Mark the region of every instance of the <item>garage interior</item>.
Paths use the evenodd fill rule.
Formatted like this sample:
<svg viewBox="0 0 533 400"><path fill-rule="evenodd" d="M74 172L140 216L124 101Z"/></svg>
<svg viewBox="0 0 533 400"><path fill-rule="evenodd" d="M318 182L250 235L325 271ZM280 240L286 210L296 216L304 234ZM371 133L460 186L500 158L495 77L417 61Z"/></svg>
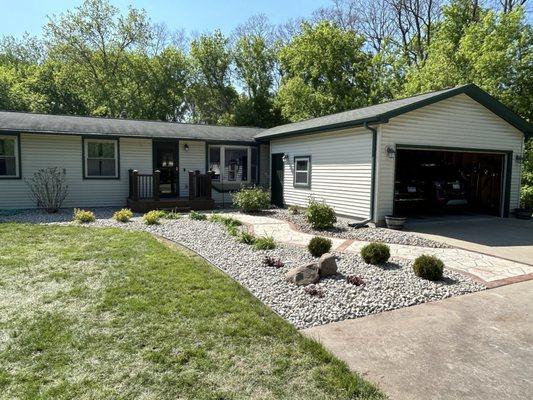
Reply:
<svg viewBox="0 0 533 400"><path fill-rule="evenodd" d="M394 214L397 215L422 218L437 215L478 214L500 216L503 205L504 183L504 168L505 154L440 150L399 148L396 152L395 184L394 193Z"/></svg>

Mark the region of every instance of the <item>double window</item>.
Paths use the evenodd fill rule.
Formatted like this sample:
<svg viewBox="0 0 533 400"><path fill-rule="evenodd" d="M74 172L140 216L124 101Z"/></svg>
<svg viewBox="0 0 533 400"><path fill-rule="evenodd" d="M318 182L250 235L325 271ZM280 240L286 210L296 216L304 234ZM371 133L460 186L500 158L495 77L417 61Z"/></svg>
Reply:
<svg viewBox="0 0 533 400"><path fill-rule="evenodd" d="M252 174L256 174L257 166L252 165L252 159L255 158L253 152L258 150L249 147L209 145L208 169L213 173L213 180L219 181L238 182L250 182ZM255 176L251 179L255 180Z"/></svg>
<svg viewBox="0 0 533 400"><path fill-rule="evenodd" d="M84 139L85 169L85 178L119 178L118 155L118 140L108 140Z"/></svg>
<svg viewBox="0 0 533 400"><path fill-rule="evenodd" d="M2 136L0 134L0 178L19 178L19 165L18 136L10 136L6 135Z"/></svg>
<svg viewBox="0 0 533 400"><path fill-rule="evenodd" d="M310 187L311 183L311 156L294 156L294 187Z"/></svg>

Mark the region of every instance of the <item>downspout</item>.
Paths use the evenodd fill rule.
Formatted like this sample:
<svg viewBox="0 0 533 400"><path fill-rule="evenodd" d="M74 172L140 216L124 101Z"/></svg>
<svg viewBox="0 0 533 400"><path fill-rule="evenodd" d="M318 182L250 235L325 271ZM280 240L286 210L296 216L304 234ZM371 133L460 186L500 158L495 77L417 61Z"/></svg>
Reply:
<svg viewBox="0 0 533 400"><path fill-rule="evenodd" d="M375 191L376 181L376 174L377 152L377 129L374 127L368 125L368 122L364 122L364 128L368 129L372 134L372 155L371 184L370 210L368 219L358 222L349 224L349 226L357 228L362 227L374 220Z"/></svg>

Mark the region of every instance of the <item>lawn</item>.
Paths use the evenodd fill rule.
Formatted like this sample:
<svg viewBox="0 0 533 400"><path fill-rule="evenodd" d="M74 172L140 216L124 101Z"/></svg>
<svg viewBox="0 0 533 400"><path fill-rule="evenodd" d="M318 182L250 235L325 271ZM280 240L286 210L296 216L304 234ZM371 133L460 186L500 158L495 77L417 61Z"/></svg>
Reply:
<svg viewBox="0 0 533 400"><path fill-rule="evenodd" d="M99 399L103 398L126 399L375 399L384 397L377 389L349 371L346 365L325 351L321 345L304 337L294 328L253 297L237 283L198 257L160 242L146 233L71 226L44 226L0 223L0 398L49 399L54 398Z"/></svg>

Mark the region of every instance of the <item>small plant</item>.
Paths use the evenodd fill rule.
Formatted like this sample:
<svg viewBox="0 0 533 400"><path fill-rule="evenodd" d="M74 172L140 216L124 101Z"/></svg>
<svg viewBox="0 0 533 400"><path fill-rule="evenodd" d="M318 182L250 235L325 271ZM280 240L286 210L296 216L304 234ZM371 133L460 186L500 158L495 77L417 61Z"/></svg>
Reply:
<svg viewBox="0 0 533 400"><path fill-rule="evenodd" d="M348 275L346 279L348 283L349 283L356 286L361 286L365 285L365 284L364 280L360 277L356 275Z"/></svg>
<svg viewBox="0 0 533 400"><path fill-rule="evenodd" d="M361 250L361 256L366 263L376 265L384 264L390 257L390 251L389 246L382 243L373 242L365 246Z"/></svg>
<svg viewBox="0 0 533 400"><path fill-rule="evenodd" d="M243 212L256 212L269 207L270 203L270 198L269 193L258 187L251 188L242 189L238 192L234 194L233 199L233 204Z"/></svg>
<svg viewBox="0 0 533 400"><path fill-rule="evenodd" d="M113 214L113 219L117 220L116 221L125 223L130 221L130 220L133 216L133 212L129 209L125 208L118 211Z"/></svg>
<svg viewBox="0 0 533 400"><path fill-rule="evenodd" d="M227 229L228 234L232 236L238 236L240 231L239 230L237 226L228 226Z"/></svg>
<svg viewBox="0 0 533 400"><path fill-rule="evenodd" d="M415 259L413 264L413 268L415 275L422 278L427 280L436 281L441 279L443 274L444 264L441 260L434 256L422 255Z"/></svg>
<svg viewBox="0 0 533 400"><path fill-rule="evenodd" d="M154 225L159 224L159 220L162 216L162 215L161 211L157 210L153 210L148 212L143 215L143 219L147 225Z"/></svg>
<svg viewBox="0 0 533 400"><path fill-rule="evenodd" d="M275 241L274 241L273 237L269 236L263 236L265 237L260 237L256 238L254 245L253 245L256 250L266 250L275 249L276 247Z"/></svg>
<svg viewBox="0 0 533 400"><path fill-rule="evenodd" d="M57 167L50 167L48 168L40 169L29 178L26 181L30 189L31 197L37 202L37 207L42 208L49 213L56 213L61 207L69 192L69 188L66 182L66 171Z"/></svg>
<svg viewBox="0 0 533 400"><path fill-rule="evenodd" d="M164 212L164 214L162 214L162 218L172 220L180 219L183 216L179 213L174 211L167 211L169 212Z"/></svg>
<svg viewBox="0 0 533 400"><path fill-rule="evenodd" d="M296 206L290 205L292 206L288 206L287 211L288 209L289 214L294 215L299 214L299 210L297 206Z"/></svg>
<svg viewBox="0 0 533 400"><path fill-rule="evenodd" d="M254 244L256 239L254 235L246 231L242 231L240 234L238 241L241 243L245 244L252 245Z"/></svg>
<svg viewBox="0 0 533 400"><path fill-rule="evenodd" d="M215 213L213 214L211 214L208 219L210 222L221 223L223 222L224 218L222 215Z"/></svg>
<svg viewBox="0 0 533 400"><path fill-rule="evenodd" d="M74 214L73 218L75 222L76 221L80 223L88 223L93 222L95 221L95 217L94 212L75 208L77 209L74 209Z"/></svg>
<svg viewBox="0 0 533 400"><path fill-rule="evenodd" d="M279 259L276 259L272 257L268 256L264 258L263 263L268 266L273 267L277 269L282 268L284 267L284 263Z"/></svg>
<svg viewBox="0 0 533 400"><path fill-rule="evenodd" d="M307 220L313 229L317 229L320 230L332 228L337 221L335 213L333 209L324 202L319 202L312 199L309 202L309 203L305 213Z"/></svg>
<svg viewBox="0 0 533 400"><path fill-rule="evenodd" d="M206 215L193 210L194 211L190 211L189 216L190 219L200 221L207 220L207 216Z"/></svg>
<svg viewBox="0 0 533 400"><path fill-rule="evenodd" d="M322 289L313 285L312 285L305 287L304 290L306 293L312 296L321 298L324 297L324 293Z"/></svg>
<svg viewBox="0 0 533 400"><path fill-rule="evenodd" d="M307 247L310 253L315 257L320 257L324 254L329 252L332 246L332 242L330 239L316 236L311 239Z"/></svg>

